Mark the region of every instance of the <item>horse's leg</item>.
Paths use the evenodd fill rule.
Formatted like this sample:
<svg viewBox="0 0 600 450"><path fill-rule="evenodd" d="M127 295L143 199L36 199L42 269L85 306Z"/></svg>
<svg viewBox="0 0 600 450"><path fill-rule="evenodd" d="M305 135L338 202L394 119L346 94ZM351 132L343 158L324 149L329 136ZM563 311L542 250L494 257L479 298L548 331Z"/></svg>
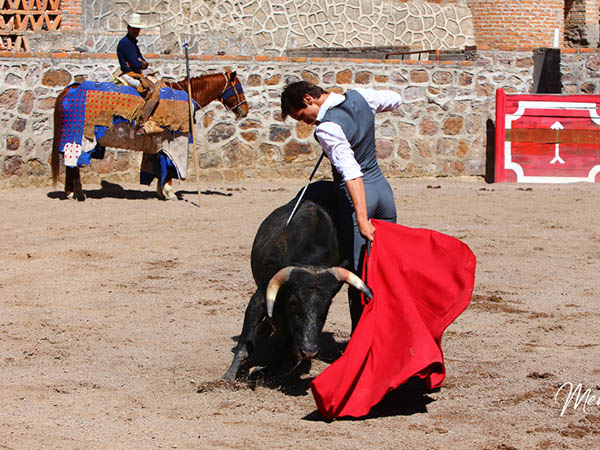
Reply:
<svg viewBox="0 0 600 450"><path fill-rule="evenodd" d="M65 191L67 195L67 198L74 198L80 201L85 201L85 196L82 189L81 179L80 175L80 171L78 167L66 167L65 186Z"/></svg>
<svg viewBox="0 0 600 450"><path fill-rule="evenodd" d="M176 199L177 197L174 192L174 190L172 186L172 179L171 177L167 177L165 181L165 183L163 187L163 191L167 200Z"/></svg>
<svg viewBox="0 0 600 450"><path fill-rule="evenodd" d="M74 173L75 168L71 167L65 167L65 193L67 194L67 198L73 198L73 193L74 189L73 184Z"/></svg>
<svg viewBox="0 0 600 450"><path fill-rule="evenodd" d="M159 198L167 200L177 199L177 195L173 192L172 181L172 177L166 176L165 183L161 186L160 182L160 178L157 179L157 191Z"/></svg>
<svg viewBox="0 0 600 450"><path fill-rule="evenodd" d="M75 169L74 188L74 192L75 196L78 201L85 201L86 198L84 192L83 194L81 179L79 166L73 169Z"/></svg>

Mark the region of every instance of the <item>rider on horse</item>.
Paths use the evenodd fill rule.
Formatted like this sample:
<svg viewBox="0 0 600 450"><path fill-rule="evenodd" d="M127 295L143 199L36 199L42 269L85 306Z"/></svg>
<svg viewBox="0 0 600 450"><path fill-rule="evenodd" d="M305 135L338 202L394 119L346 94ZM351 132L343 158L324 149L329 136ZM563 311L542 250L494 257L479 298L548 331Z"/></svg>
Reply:
<svg viewBox="0 0 600 450"><path fill-rule="evenodd" d="M117 54L121 72L120 78L139 92L145 100L145 103L140 114L138 121L139 129L138 134L162 132L164 130L153 121L149 120L159 102L160 93L157 85L151 80L143 74L143 70L147 69L149 65L141 53L137 42L137 38L142 28L148 28L152 26L144 22L140 14L133 13L125 19L127 26L127 34L119 42L117 48Z"/></svg>

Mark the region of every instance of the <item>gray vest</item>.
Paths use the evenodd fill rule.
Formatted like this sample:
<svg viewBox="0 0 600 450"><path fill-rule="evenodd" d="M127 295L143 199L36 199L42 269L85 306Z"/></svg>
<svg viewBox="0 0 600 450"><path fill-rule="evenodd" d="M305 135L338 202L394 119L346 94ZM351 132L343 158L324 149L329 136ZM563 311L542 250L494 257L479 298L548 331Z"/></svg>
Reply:
<svg viewBox="0 0 600 450"><path fill-rule="evenodd" d="M322 118L321 122L334 122L340 126L349 143L363 174L363 183L369 183L384 177L377 162L375 137L374 114L364 97L356 91L352 90L345 94L346 99L341 103L329 109ZM334 180L339 186L345 186L342 177L332 165L332 172Z"/></svg>

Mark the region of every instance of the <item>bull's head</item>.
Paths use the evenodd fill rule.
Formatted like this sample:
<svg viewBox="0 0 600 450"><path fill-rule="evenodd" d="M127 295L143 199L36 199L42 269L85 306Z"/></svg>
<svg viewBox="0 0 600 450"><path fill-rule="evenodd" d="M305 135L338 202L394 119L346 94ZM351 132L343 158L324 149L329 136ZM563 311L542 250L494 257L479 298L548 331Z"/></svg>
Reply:
<svg viewBox="0 0 600 450"><path fill-rule="evenodd" d="M283 333L290 338L293 351L300 360L314 357L318 351L318 339L325 322L331 302L343 284L346 283L361 291L368 297L372 298L372 292L355 274L341 267L318 268L308 266L290 266L282 269L274 275L267 286L266 295L266 306L268 316Z"/></svg>

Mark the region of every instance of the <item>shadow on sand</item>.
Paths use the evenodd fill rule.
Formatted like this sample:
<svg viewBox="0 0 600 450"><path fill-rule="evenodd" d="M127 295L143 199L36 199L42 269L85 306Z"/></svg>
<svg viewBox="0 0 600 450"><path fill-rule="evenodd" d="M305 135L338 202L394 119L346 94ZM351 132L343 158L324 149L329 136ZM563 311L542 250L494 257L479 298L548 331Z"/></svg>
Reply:
<svg viewBox="0 0 600 450"><path fill-rule="evenodd" d="M121 185L107 181L102 180L100 189L90 190L84 190L85 197L95 199L114 198L118 199L137 200L159 199L157 192L152 190L124 189ZM63 200L67 199L65 191L54 191L47 194L48 198ZM201 195L218 195L228 197L234 195L231 193L227 193L216 191L207 190L201 192ZM179 200L184 200L183 195L197 195L197 191L187 191L181 190L174 193ZM194 204L194 202L189 202Z"/></svg>
<svg viewBox="0 0 600 450"><path fill-rule="evenodd" d="M353 421L364 420L395 416L407 416L427 412L427 405L435 400L427 394L439 391L439 389L432 390L428 390L425 384L424 380L415 377L410 379L405 383L394 390L387 393L381 401L372 408L369 414L359 418L349 417L343 417L335 419L337 421ZM330 422L332 421L323 417L316 410L302 418L303 420L312 421Z"/></svg>
<svg viewBox="0 0 600 450"><path fill-rule="evenodd" d="M306 375L310 373L311 367L311 360L299 361L287 351L286 343L279 337L257 337L257 346L251 358L242 368L239 375L240 381L247 384L250 389L254 389L258 385L280 391L287 395L294 396L302 396L309 395L310 384L315 377ZM397 416L403 416L427 412L427 405L435 400L427 395L440 389L428 390L424 381L416 377L408 380L405 384L390 392L376 405L372 409L368 415L360 418L345 417L335 420L366 420L380 417ZM340 357L347 345L347 341L336 341L331 332L323 332L320 338L320 353L315 359L330 364ZM329 420L322 417L317 410L302 418L303 420L328 422ZM238 336L231 339L237 341Z"/></svg>

